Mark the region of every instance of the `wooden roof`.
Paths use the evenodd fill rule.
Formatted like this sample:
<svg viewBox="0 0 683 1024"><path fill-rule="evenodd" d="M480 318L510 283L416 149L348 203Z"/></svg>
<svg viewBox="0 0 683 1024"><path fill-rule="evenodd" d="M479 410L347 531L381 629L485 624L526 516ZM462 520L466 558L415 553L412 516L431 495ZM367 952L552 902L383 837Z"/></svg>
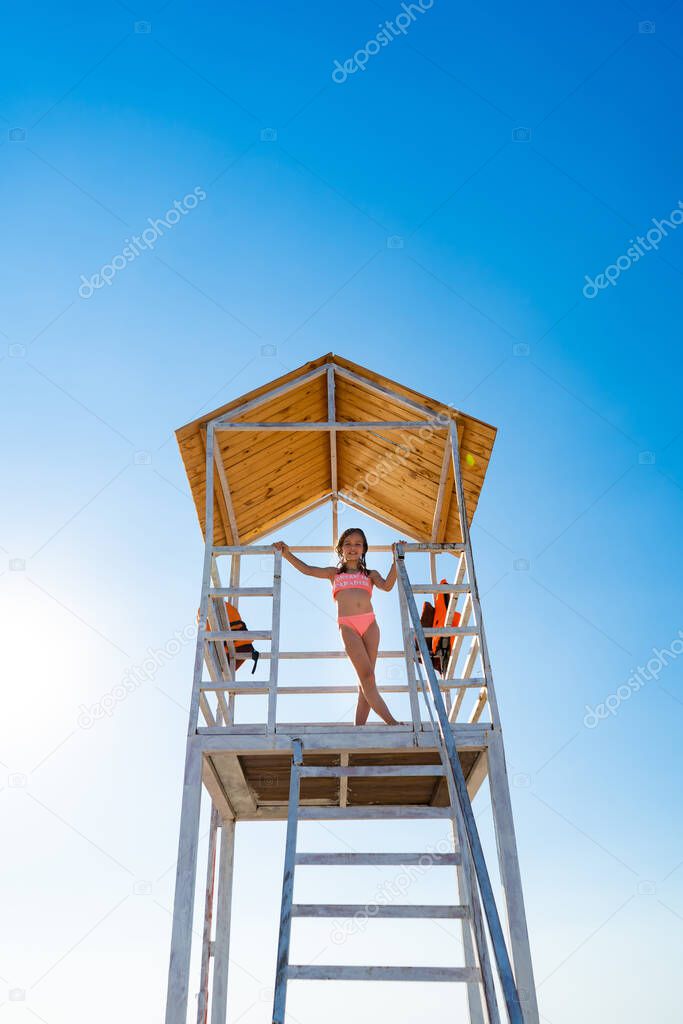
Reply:
<svg viewBox="0 0 683 1024"><path fill-rule="evenodd" d="M445 429L388 429L336 430L336 460L328 430L254 430L216 431L217 459L223 468L214 472L214 544L251 543L317 504L332 499L336 472L336 491L341 501L350 498L366 512L418 541L441 540L460 541L452 467L447 465L444 498L438 524L434 518L444 465ZM176 435L203 533L205 528L205 454L207 422L228 415L238 422L281 423L344 421L426 421L429 414L418 410L412 403L457 423L460 440L462 475L469 521L474 514L496 434L494 427L330 352L177 429ZM330 389L329 377L334 377L333 407L329 405Z"/></svg>

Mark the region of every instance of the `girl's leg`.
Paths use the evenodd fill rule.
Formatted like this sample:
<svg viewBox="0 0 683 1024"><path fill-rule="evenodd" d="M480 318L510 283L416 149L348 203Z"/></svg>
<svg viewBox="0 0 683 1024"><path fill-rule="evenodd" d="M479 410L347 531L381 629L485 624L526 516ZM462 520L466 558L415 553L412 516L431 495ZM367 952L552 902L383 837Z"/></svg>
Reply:
<svg viewBox="0 0 683 1024"><path fill-rule="evenodd" d="M365 725L367 721L371 708L359 686L358 699L355 713L354 724L357 725Z"/></svg>
<svg viewBox="0 0 683 1024"><path fill-rule="evenodd" d="M374 665L363 640L353 628L342 624L340 630L345 649L357 673L362 694L372 710L376 712L386 724L398 724L392 715L377 689L374 672ZM377 624L373 623L365 634L366 638L373 630L378 634L374 642L378 643L379 631ZM372 637L369 642L373 642Z"/></svg>
<svg viewBox="0 0 683 1024"><path fill-rule="evenodd" d="M380 632L377 623L373 623L372 625L361 638L367 651L371 669L374 673L380 636ZM354 725L362 725L366 724L371 708L363 693L359 685L359 693Z"/></svg>
<svg viewBox="0 0 683 1024"><path fill-rule="evenodd" d="M361 638L367 652L371 668L374 676L380 637L380 630L377 622L375 620ZM366 706L367 703L361 691L359 695L359 705L357 708L357 715L362 701ZM362 721L356 723L358 724L365 724L370 710L369 705Z"/></svg>

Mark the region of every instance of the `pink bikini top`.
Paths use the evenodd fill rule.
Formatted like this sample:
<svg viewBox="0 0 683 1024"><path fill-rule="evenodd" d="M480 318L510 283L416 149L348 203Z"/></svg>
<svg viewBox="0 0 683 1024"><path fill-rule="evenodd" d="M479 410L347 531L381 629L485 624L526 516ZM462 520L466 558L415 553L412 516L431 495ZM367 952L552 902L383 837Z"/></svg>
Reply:
<svg viewBox="0 0 683 1024"><path fill-rule="evenodd" d="M374 585L371 579L360 571L339 573L334 579L332 584L333 590L333 599L336 599L338 592L342 590L357 589L364 589L370 594Z"/></svg>

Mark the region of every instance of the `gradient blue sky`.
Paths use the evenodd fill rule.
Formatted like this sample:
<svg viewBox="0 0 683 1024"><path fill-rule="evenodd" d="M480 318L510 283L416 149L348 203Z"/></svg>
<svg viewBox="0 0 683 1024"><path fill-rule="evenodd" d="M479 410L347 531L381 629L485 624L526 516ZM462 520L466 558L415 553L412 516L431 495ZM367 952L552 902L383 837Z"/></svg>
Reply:
<svg viewBox="0 0 683 1024"><path fill-rule="evenodd" d="M592 730L582 720L682 629L680 529L683 492L680 321L683 232L674 229L591 301L581 290L683 199L678 123L683 69L682 13L679 3L509 7L501 2L457 9L440 0L343 84L330 74L401 10L397 4L134 6L119 3L40 5L6 12L0 128L5 249L0 355L4 501L0 570L6 667L0 746L0 802L9 842L3 844L0 1021L162 1020L192 651L191 645L92 729L80 728L77 716L195 616L201 568L200 534L172 431L192 418L324 352L335 351L488 421L501 430L472 533L503 720L541 1010L546 1024L680 1019L672 984L683 950L683 836L680 818L681 667L675 661ZM239 829L230 1021L258 1024L268 1019L283 835L279 824ZM290 998L295 1021L344 1021L353 1006L411 1021L454 1006L450 987L316 990ZM88 300L78 292L125 244L197 187L207 198ZM290 646L302 614L334 644L329 595L285 573ZM409 938L428 962L453 962L450 941L432 927ZM288 541L327 542L330 525L322 513L286 531ZM379 607L387 638L395 628L395 593ZM384 841L373 825L357 830L358 848ZM309 850L340 840L311 825ZM488 847L492 832L484 801L479 816ZM443 899L443 885L429 881L430 898Z"/></svg>

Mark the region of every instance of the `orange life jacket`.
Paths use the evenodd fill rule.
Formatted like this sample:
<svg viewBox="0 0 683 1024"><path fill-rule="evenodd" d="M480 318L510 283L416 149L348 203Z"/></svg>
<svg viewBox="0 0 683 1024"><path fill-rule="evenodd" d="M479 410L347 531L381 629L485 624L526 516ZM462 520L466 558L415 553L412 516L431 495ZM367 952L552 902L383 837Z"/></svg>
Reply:
<svg viewBox="0 0 683 1024"><path fill-rule="evenodd" d="M239 655L250 655L253 662L252 675L255 672L259 657L259 653L249 640L234 640L229 643L225 640L224 648L229 664L232 665L232 653L230 648L234 645L236 657L233 670L237 671L247 659ZM225 608L231 630L238 631L247 630L247 625L241 618L237 609L231 603L224 599ZM199 623L199 609L196 619Z"/></svg>
<svg viewBox="0 0 683 1024"><path fill-rule="evenodd" d="M424 602L421 615L421 625L426 628L436 628L445 625L448 605L448 600L449 595L438 592L435 596L435 606L428 602ZM429 638L430 656L434 669L444 676L455 638L451 636L434 636ZM460 612L454 612L452 626L457 627L461 620ZM448 580L442 579L440 583L445 584Z"/></svg>

